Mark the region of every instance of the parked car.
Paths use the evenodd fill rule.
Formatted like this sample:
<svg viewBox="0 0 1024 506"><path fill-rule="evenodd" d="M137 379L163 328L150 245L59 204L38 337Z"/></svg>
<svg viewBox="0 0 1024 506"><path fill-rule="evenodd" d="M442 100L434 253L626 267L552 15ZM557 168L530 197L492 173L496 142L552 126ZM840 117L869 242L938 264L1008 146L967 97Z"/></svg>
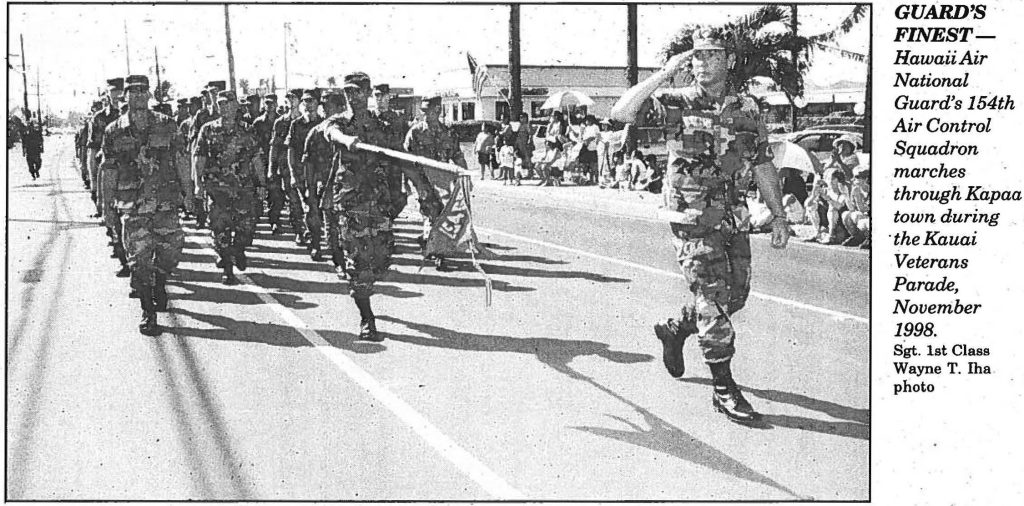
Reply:
<svg viewBox="0 0 1024 506"><path fill-rule="evenodd" d="M800 146L817 157L820 162L827 163L830 159L834 141L839 138L845 136L853 139L858 150L863 150L863 134L839 129L830 128L818 128L805 130L792 133L784 137L785 140L792 142Z"/></svg>
<svg viewBox="0 0 1024 506"><path fill-rule="evenodd" d="M481 125L486 124L491 125L497 132L501 125L500 122L492 120L466 120L462 121L453 122L450 126L458 141L461 142L474 142L481 129Z"/></svg>

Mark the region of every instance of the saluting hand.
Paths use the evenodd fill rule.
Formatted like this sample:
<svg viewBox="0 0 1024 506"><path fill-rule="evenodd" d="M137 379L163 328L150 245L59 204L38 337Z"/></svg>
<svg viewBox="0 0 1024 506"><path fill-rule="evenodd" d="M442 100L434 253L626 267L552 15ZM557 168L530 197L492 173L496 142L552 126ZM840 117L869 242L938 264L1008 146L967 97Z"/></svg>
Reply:
<svg viewBox="0 0 1024 506"><path fill-rule="evenodd" d="M691 65L691 60L693 53L693 49L673 56L664 64L663 69L673 75L684 70L688 72Z"/></svg>

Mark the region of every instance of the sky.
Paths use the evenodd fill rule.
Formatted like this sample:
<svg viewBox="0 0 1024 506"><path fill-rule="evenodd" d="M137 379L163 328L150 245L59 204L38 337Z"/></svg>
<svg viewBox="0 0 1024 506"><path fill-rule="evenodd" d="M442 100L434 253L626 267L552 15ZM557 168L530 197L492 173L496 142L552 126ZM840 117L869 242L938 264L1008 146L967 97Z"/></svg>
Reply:
<svg viewBox="0 0 1024 506"><path fill-rule="evenodd" d="M468 87L470 81L465 51L484 64L508 63L508 5L502 5L233 5L229 7L236 77L254 83L274 76L277 86L284 87L284 52L288 46L288 87L324 86L326 78L358 70L369 73L374 81L415 88L418 93ZM178 96L194 95L206 81L228 78L223 5L9 5L9 63L20 68L19 34L25 36L31 104L35 108L35 76L38 69L44 105L57 113L83 109L108 77L125 76L129 64L133 73L146 73L155 85L154 48L158 50L162 77L171 81ZM521 63L535 65L625 65L625 7L621 5L522 5L521 10ZM721 24L751 11L753 6L691 5L642 5L638 7L639 65L659 66L658 50L685 23ZM807 79L820 85L843 80L863 81L868 66L819 51ZM849 13L851 5L802 5L799 12L801 34L816 34L833 28ZM838 47L866 55L869 48L867 19L835 43ZM9 70L8 109L21 103L21 74ZM291 24L291 36L285 33L284 23ZM126 63L126 26L128 59Z"/></svg>

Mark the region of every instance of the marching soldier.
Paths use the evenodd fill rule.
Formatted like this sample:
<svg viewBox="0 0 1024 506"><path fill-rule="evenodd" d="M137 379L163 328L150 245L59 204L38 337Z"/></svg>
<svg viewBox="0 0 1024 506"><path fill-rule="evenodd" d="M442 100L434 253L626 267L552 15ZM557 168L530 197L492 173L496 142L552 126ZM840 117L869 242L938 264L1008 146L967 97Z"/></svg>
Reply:
<svg viewBox="0 0 1024 506"><path fill-rule="evenodd" d="M684 83L691 75L695 83L685 88L666 90L656 96L666 108L666 120L681 147L670 152L667 198L669 210L679 212L671 226L679 263L688 281L694 301L685 305L680 317L655 326L656 337L662 341L664 364L674 378L684 374L682 347L687 337L695 334L713 378L713 407L735 422L752 422L760 416L743 396L732 377L730 363L735 351L732 315L744 306L749 292L751 251L748 234L749 214L743 196L752 176L772 214L772 247L784 249L790 236L778 177L768 152L767 131L754 98L738 94L729 87L730 72L737 55L727 52L721 35L704 28L693 32L693 50L671 57L662 69L625 93L612 110L612 118L631 123L648 97L675 75L682 74Z"/></svg>
<svg viewBox="0 0 1024 506"><path fill-rule="evenodd" d="M104 98L105 107L91 116L89 122L87 146L89 153L87 158L92 189L91 193L92 199L96 206L96 212L94 217L101 217L103 211L100 195L101 187L98 170L99 164L98 157L104 131L107 125L120 115L120 104L123 88L123 78L113 78L107 80L107 92Z"/></svg>
<svg viewBox="0 0 1024 506"><path fill-rule="evenodd" d="M382 124L366 109L371 82L366 74L356 73L346 76L344 90L351 113L335 115L328 120L323 135L335 145L335 155L332 160L334 218L339 235L339 243L345 257L343 267L351 288L351 294L360 313L360 325L359 340L382 341L384 337L378 334L370 301L375 282L385 275L390 265L395 243L392 227L393 206L405 204L392 201L394 178L390 177L381 155L357 149L360 142L379 146L386 145L388 140Z"/></svg>
<svg viewBox="0 0 1024 506"><path fill-rule="evenodd" d="M310 235L309 241L310 255L314 261L322 260L322 243L324 228L327 227L327 242L332 252L332 259L336 267L341 265L344 261L341 250L337 244L336 230L333 225L333 208L331 195L332 161L334 148L323 134L331 118L346 111L345 93L338 89L327 89L322 94L322 104L326 118L311 128L307 135L303 152L303 164L311 219L306 221Z"/></svg>
<svg viewBox="0 0 1024 506"><path fill-rule="evenodd" d="M448 127L440 122L441 97L437 96L422 100L421 109L425 117L413 125L405 137L405 149L411 153L440 161L453 163L465 169L467 165L458 142ZM427 171L427 175L441 202L446 202L451 193L455 179L453 175L438 171ZM421 245L425 259L432 260L438 272L447 270L442 255L435 255L430 259L426 254L426 246L432 226L441 209L437 209L433 214L425 215L424 230Z"/></svg>
<svg viewBox="0 0 1024 506"><path fill-rule="evenodd" d="M177 105L177 108L175 112L175 121L176 125L180 125L189 115L189 98L181 98L176 101Z"/></svg>
<svg viewBox="0 0 1024 506"><path fill-rule="evenodd" d="M180 157L182 140L171 117L147 110L146 105L150 97L148 77L134 74L125 80L129 111L108 126L102 140L103 169L104 175L112 175L113 183L109 188L114 207L119 211L133 289L139 294L143 314L138 328L144 335L160 335L156 312L167 310L166 279L179 262L184 240L177 212L183 194L191 197L192 189L186 178L189 171L187 162ZM191 198L186 198L184 204L191 208Z"/></svg>
<svg viewBox="0 0 1024 506"><path fill-rule="evenodd" d="M103 103L100 101L93 101L91 105L90 113L83 122L81 128L76 135L76 153L80 168L84 187L93 195L91 176L90 176L88 159L89 153L89 126L92 116L103 108Z"/></svg>
<svg viewBox="0 0 1024 506"><path fill-rule="evenodd" d="M249 94L241 102L242 107L240 110L242 124L248 127L252 126L259 113L261 102L258 94Z"/></svg>
<svg viewBox="0 0 1024 506"><path fill-rule="evenodd" d="M261 158L268 165L262 168L266 175L268 183L268 190L267 203L270 210L269 218L271 226L271 234L280 233L279 217L280 211L283 207L283 193L279 193L281 200L275 212L272 191L275 185L270 179L269 169L271 144L274 123L277 118L277 94L268 94L263 97L263 113L253 120L252 127L259 148L261 152ZM259 202L258 207L262 214L263 203ZM277 187L281 187L278 182Z"/></svg>
<svg viewBox="0 0 1024 506"><path fill-rule="evenodd" d="M42 126L38 120L31 120L28 123L22 138L23 155L25 156L30 174L34 181L39 178L41 166L41 155L44 151L44 136L42 130Z"/></svg>
<svg viewBox="0 0 1024 506"><path fill-rule="evenodd" d="M194 159L194 152L201 128L207 123L218 118L220 114L217 105L217 97L219 92L224 90L226 85L224 81L210 81L202 91L203 107L197 112L193 118L189 133L189 147ZM198 229L206 226L208 215L207 201L205 189L202 183L202 173L193 163L193 169L192 179L196 184L195 192L196 200L195 205L196 225Z"/></svg>
<svg viewBox="0 0 1024 506"><path fill-rule="evenodd" d="M297 234L295 240L297 245L305 245L309 248L312 234L311 229L315 227L314 220L319 219L319 210L315 207L309 207L309 189L306 184L306 177L303 161L306 139L310 130L321 121L318 115L319 91L315 89L308 89L303 92L301 99L301 117L294 119L290 124L288 134L285 142L288 148L288 164L291 175L291 183L297 194L302 196L303 213L306 230L304 235Z"/></svg>
<svg viewBox="0 0 1024 506"><path fill-rule="evenodd" d="M272 233L277 233L278 221L286 199L289 207L288 217L298 245L304 244L304 229L302 205L298 192L293 184L288 162L288 149L286 141L292 121L301 117L300 105L304 90L294 89L285 94L289 104L289 114L281 116L274 121L270 146L270 154L268 166L268 198L269 216L272 226Z"/></svg>
<svg viewBox="0 0 1024 506"><path fill-rule="evenodd" d="M217 266L223 269L222 282L228 285L238 283L232 270L236 266L243 271L247 268L247 260L244 249L252 243L256 222L256 199L262 200L265 196L264 165L253 134L238 122L238 106L233 92L223 91L218 93L217 101L221 116L202 127L194 148L193 164L198 174L202 174L201 184L210 200L209 223L218 257Z"/></svg>

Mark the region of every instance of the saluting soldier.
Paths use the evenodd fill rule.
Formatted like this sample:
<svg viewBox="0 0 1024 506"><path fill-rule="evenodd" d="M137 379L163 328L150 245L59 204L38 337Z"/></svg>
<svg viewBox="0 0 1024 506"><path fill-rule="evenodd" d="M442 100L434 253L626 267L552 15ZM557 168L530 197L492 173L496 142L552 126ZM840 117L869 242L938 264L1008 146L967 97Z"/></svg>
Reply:
<svg viewBox="0 0 1024 506"><path fill-rule="evenodd" d="M678 73L685 83L692 76L693 84L684 88L664 90L655 97L666 107L667 138L677 140L670 147L668 185L665 192L669 209L680 214L671 225L678 261L694 299L685 304L681 315L655 327L656 336L662 342L664 364L673 378L684 374L682 347L686 338L695 334L713 378L713 407L736 422L751 422L760 416L744 397L732 377L730 362L735 352L732 317L745 303L749 293L751 253L748 232L750 214L743 198L752 176L764 201L773 214L771 246L785 248L789 235L778 176L769 154L767 132L755 99L731 89L729 73L737 56L726 51L723 33L701 28L692 33L693 49L671 57L662 69L626 92L612 110L612 118L631 123L649 96Z"/></svg>
<svg viewBox="0 0 1024 506"><path fill-rule="evenodd" d="M322 261L322 255L324 228L327 228L327 243L332 252L332 260L336 266L340 266L344 261L341 250L337 245L337 237L332 218L333 210L331 194L332 188L331 182L333 166L331 162L335 149L323 134L331 117L346 112L345 94L339 89L332 89L323 90L321 97L322 104L326 118L311 128L307 135L303 152L303 162L305 177L305 185L309 194L308 199L311 219L306 221L310 235L309 242L310 256L315 261Z"/></svg>
<svg viewBox="0 0 1024 506"><path fill-rule="evenodd" d="M314 226L313 221L319 218L319 209L315 206L310 206L309 189L306 183L306 174L303 161L306 139L310 130L321 121L318 114L319 96L319 91L315 89L306 89L301 96L301 117L295 119L290 123L287 137L285 141L288 149L288 164L291 176L291 183L297 194L301 196L302 213L306 228L304 235L297 235L295 241L297 245L305 245L309 248L312 234L311 230Z"/></svg>
<svg viewBox="0 0 1024 506"><path fill-rule="evenodd" d="M185 205L190 207L192 189L187 180L188 163L180 157L182 139L171 117L147 110L147 104L150 97L148 77L133 74L125 80L128 100L128 111L108 126L102 140L103 172L114 177L110 191L114 207L120 212L124 244L131 273L131 285L139 295L143 312L139 328L144 335L160 335L156 312L166 310L168 296L166 290L167 277L176 267L180 259L184 238L177 212L183 196Z"/></svg>
<svg viewBox="0 0 1024 506"><path fill-rule="evenodd" d="M405 149L413 154L448 163L453 163L466 170L467 165L457 140L449 128L440 122L441 104L441 96L424 98L420 107L425 117L410 127L405 140ZM446 172L429 170L425 173L443 205L450 196L455 179L454 175ZM431 259L426 253L426 246L432 226L441 209L436 209L433 214L425 214L424 229L421 245L425 259L432 260L437 270L442 271L447 269L442 255L434 255Z"/></svg>
<svg viewBox="0 0 1024 506"><path fill-rule="evenodd" d="M233 91L223 91L218 93L217 101L221 116L203 126L197 139L193 159L193 163L198 173L202 174L201 185L210 199L209 224L214 240L214 248L218 255L217 266L223 269L223 284L235 284L234 267L244 271L247 266L245 248L251 245L255 231L256 219L256 203L265 196L264 166L254 135L238 122L238 106Z"/></svg>
<svg viewBox="0 0 1024 506"><path fill-rule="evenodd" d="M288 114L278 117L273 123L268 170L268 213L272 226L272 232L276 233L281 211L287 201L289 209L288 214L289 222L294 233L297 244L304 244L304 230L302 204L297 191L292 184L290 171L288 167L288 150L286 141L291 122L301 116L300 106L303 89L292 89L285 95L289 105Z"/></svg>
<svg viewBox="0 0 1024 506"><path fill-rule="evenodd" d="M358 149L359 142L380 146L387 145L388 139L384 127L367 109L367 100L370 93L370 79L365 73L354 73L346 76L344 90L350 113L331 116L322 134L335 145L335 155L332 160L334 217L339 235L339 243L345 257L343 268L348 279L351 293L360 314L359 340L380 341L384 338L377 332L374 315L370 302L375 283L385 275L390 265L395 246L392 224L394 212L393 206L405 204L392 201L394 179L390 175L382 155Z"/></svg>

